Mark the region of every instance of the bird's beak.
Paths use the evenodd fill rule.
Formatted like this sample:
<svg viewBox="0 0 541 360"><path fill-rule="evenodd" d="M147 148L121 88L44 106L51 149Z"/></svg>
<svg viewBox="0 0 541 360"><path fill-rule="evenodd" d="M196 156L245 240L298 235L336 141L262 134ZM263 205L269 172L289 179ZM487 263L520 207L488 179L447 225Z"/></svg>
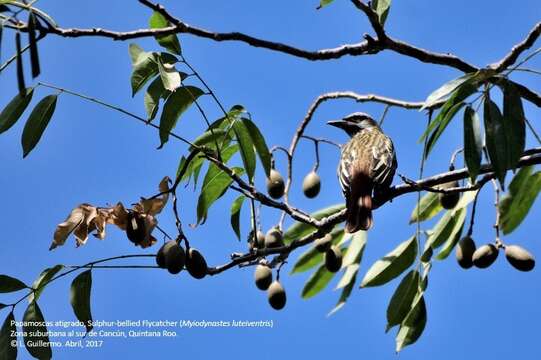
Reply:
<svg viewBox="0 0 541 360"><path fill-rule="evenodd" d="M338 128L343 129L347 126L348 122L343 120L331 120L333 121L328 121L327 124Z"/></svg>

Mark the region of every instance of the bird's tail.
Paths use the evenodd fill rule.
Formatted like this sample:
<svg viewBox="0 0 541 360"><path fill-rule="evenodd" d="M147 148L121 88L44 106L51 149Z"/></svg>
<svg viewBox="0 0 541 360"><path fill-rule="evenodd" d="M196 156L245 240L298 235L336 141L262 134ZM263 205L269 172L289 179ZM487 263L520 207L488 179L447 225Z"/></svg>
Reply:
<svg viewBox="0 0 541 360"><path fill-rule="evenodd" d="M346 232L353 233L362 230L367 230L371 228L373 223L372 214L372 196L373 184L371 179L367 175L361 174L357 174L353 180L350 188L351 192L349 200L346 205L347 207L347 216L345 228Z"/></svg>

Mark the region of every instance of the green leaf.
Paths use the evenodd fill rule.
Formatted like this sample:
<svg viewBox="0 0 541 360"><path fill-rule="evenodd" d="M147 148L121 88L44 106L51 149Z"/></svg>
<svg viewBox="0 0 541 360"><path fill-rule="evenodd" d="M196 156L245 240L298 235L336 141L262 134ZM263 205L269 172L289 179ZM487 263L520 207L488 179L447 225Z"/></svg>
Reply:
<svg viewBox="0 0 541 360"><path fill-rule="evenodd" d="M206 146L210 148L216 149L216 142L222 140L228 134L225 130L217 128L219 129L215 129L209 130L205 132L193 141L193 144L197 146ZM196 150L192 145L189 150L191 151ZM229 136L229 140L231 139Z"/></svg>
<svg viewBox="0 0 541 360"><path fill-rule="evenodd" d="M463 121L464 133L464 159L473 183L479 173L482 157L483 139L481 134L479 117L476 111L469 105L465 108Z"/></svg>
<svg viewBox="0 0 541 360"><path fill-rule="evenodd" d="M284 235L284 243L287 244L291 243L294 239L299 239L311 233L317 229L313 226L302 222L295 222L292 226L287 229ZM341 211L345 208L345 204L337 204L320 210L310 215L313 217L318 220L319 220L337 213Z"/></svg>
<svg viewBox="0 0 541 360"><path fill-rule="evenodd" d="M41 100L35 107L31 113L24 127L22 136L23 158L27 156L38 143L50 120L55 110L57 101L57 95L48 95Z"/></svg>
<svg viewBox="0 0 541 360"><path fill-rule="evenodd" d="M411 270L408 274L404 276L394 293L387 308L387 321L386 332L390 330L393 327L402 323L405 318L408 314L410 310L419 286L420 275L417 270Z"/></svg>
<svg viewBox="0 0 541 360"><path fill-rule="evenodd" d="M320 5L316 8L319 9L320 9L332 3L335 0L320 0Z"/></svg>
<svg viewBox="0 0 541 360"><path fill-rule="evenodd" d="M303 272L307 271L311 269L317 265L322 263L324 255L318 251L313 245L299 257L292 270L290 274L294 274ZM335 230L331 232L332 241L330 242L333 244L337 244L341 243L344 237L344 232L342 228Z"/></svg>
<svg viewBox="0 0 541 360"><path fill-rule="evenodd" d="M439 199L439 194L432 192L427 192L421 199L419 203L415 208L412 213L409 222L410 224L414 223L418 221L423 221L428 220L432 218L438 214L443 208Z"/></svg>
<svg viewBox="0 0 541 360"><path fill-rule="evenodd" d="M205 221L207 217L208 210L214 202L220 198L227 190L232 181L228 174L221 170L202 187L197 206L197 225ZM244 169L237 167L231 169L239 176L244 173Z"/></svg>
<svg viewBox="0 0 541 360"><path fill-rule="evenodd" d="M162 62L159 58L157 62L158 63L158 67L160 78L162 82L164 88L169 91L174 91L181 86L182 78L181 73L176 70L173 64L162 63Z"/></svg>
<svg viewBox="0 0 541 360"><path fill-rule="evenodd" d="M70 292L70 300L74 313L78 320L84 323L87 332L91 331L93 327L92 325L91 304L91 297L92 277L91 268L79 274L72 282Z"/></svg>
<svg viewBox="0 0 541 360"><path fill-rule="evenodd" d="M455 233L453 237L448 238L446 242L443 244L442 248L435 258L439 260L443 260L447 258L451 253L454 248L461 238L464 226L464 220L458 219L463 223ZM456 215L460 216L459 215L460 212L462 212L465 220L466 212L465 208L458 210Z"/></svg>
<svg viewBox="0 0 541 360"><path fill-rule="evenodd" d="M47 360L52 358L52 352L49 343L49 339L44 317L36 301L29 304L23 316L23 331L25 334L24 339L24 343L28 352L35 358L42 360Z"/></svg>
<svg viewBox="0 0 541 360"><path fill-rule="evenodd" d="M407 346L416 342L424 330L427 319L426 305L422 294L418 294L412 308L404 320L396 337L396 351L398 352Z"/></svg>
<svg viewBox="0 0 541 360"><path fill-rule="evenodd" d="M256 151L267 176L269 176L271 168L271 155L265 140L255 123L248 119L243 118L242 120L250 136Z"/></svg>
<svg viewBox="0 0 541 360"><path fill-rule="evenodd" d="M193 86L183 86L175 91L167 98L161 115L160 124L160 139L161 143L159 147L160 149L168 141L170 133L174 128L181 115L190 107L197 98L204 94L203 90Z"/></svg>
<svg viewBox="0 0 541 360"><path fill-rule="evenodd" d="M342 308L345 304L351 293L356 281L356 277L357 273L355 273L355 274L348 285L344 287L342 291L339 299L337 303L333 309L327 314L327 316L331 316L332 315Z"/></svg>
<svg viewBox="0 0 541 360"><path fill-rule="evenodd" d="M209 182L217 176L222 171L216 164L212 163L210 163L208 170L203 181L202 187L205 188ZM225 165L229 161L234 154L238 151L238 145L234 145L222 151L222 161Z"/></svg>
<svg viewBox="0 0 541 360"><path fill-rule="evenodd" d="M182 54L181 53L181 49L179 41L175 34L166 35L156 36L155 38L161 46L178 55ZM156 29L165 28L171 26L170 22L166 19L163 15L156 11L154 11L149 21L149 25L151 29Z"/></svg>
<svg viewBox="0 0 541 360"><path fill-rule="evenodd" d="M5 107L0 114L0 134L6 131L12 127L24 112L31 100L33 95L34 88L27 88L23 94L18 93Z"/></svg>
<svg viewBox="0 0 541 360"><path fill-rule="evenodd" d="M27 25L28 23L28 36L29 48L31 64L32 77L35 78L40 75L40 67L39 56L36 37L36 29L37 21L33 11L30 10Z"/></svg>
<svg viewBox="0 0 541 360"><path fill-rule="evenodd" d="M505 178L508 162L508 150L507 137L505 133L505 128L503 124L503 118L497 105L493 101L492 103L488 95L485 97L484 106L485 141L489 157L495 173L503 189L504 186Z"/></svg>
<svg viewBox="0 0 541 360"><path fill-rule="evenodd" d="M503 90L503 121L504 133L506 137L507 151L507 169L516 169L519 160L523 153L525 148L526 131L525 124L525 117L521 98L517 89L511 82L508 81L504 83Z"/></svg>
<svg viewBox="0 0 541 360"><path fill-rule="evenodd" d="M434 249L438 248L450 239L454 239L456 235L461 229L463 225L465 218L466 212L464 208L459 208L461 209L456 209L447 211L444 215L438 222L433 229L433 233L429 237L427 241L427 247L430 246Z"/></svg>
<svg viewBox="0 0 541 360"><path fill-rule="evenodd" d="M361 287L365 287L378 286L386 283L395 278L412 265L418 252L417 241L414 235L410 239L403 242L396 248L379 260L375 262L366 274L361 283Z"/></svg>
<svg viewBox="0 0 541 360"><path fill-rule="evenodd" d="M469 73L457 78L452 80L446 83L439 88L434 91L427 97L421 110L423 110L432 106L439 101L455 91L463 84L472 78L476 73Z"/></svg>
<svg viewBox="0 0 541 360"><path fill-rule="evenodd" d="M454 117L459 110L464 106L464 102L459 102L451 107L448 111L443 114L444 115L439 123L439 125L431 135L428 140L426 145L425 154L425 158L427 158L429 154L434 147L438 139L439 139L450 122Z"/></svg>
<svg viewBox="0 0 541 360"><path fill-rule="evenodd" d="M235 121L233 124L233 129L239 145L240 152L247 175L250 182L253 182L253 178L255 173L255 168L256 162L254 149L254 145L252 141L251 137L245 125L242 121Z"/></svg>
<svg viewBox="0 0 541 360"><path fill-rule="evenodd" d="M10 312L6 318L0 330L0 359L5 360L16 360L17 356L17 346L15 342L15 346L11 346L13 342L17 340L17 336L10 336L15 333L16 333L17 329L15 325L15 320L13 312Z"/></svg>
<svg viewBox="0 0 541 360"><path fill-rule="evenodd" d="M160 98L165 99L169 93L164 87L161 77L156 77L151 83L148 87L144 96L144 103L147 114L147 121L152 121L155 117L158 111L159 107L159 102Z"/></svg>
<svg viewBox="0 0 541 360"><path fill-rule="evenodd" d="M50 268L45 269L35 281L32 286L34 291L28 298L29 302L36 301L38 300L45 287L48 283L64 266L62 265L57 265Z"/></svg>
<svg viewBox="0 0 541 360"><path fill-rule="evenodd" d="M144 52L137 44L129 44L129 51L132 62L131 87L132 87L132 97L152 78L159 73L158 65L155 60L155 55L150 52Z"/></svg>
<svg viewBox="0 0 541 360"><path fill-rule="evenodd" d="M308 299L316 295L324 289L334 277L335 273L329 272L324 264L323 264L312 274L306 283L302 291L302 295L301 295L303 299Z"/></svg>
<svg viewBox="0 0 541 360"><path fill-rule="evenodd" d="M384 25L388 15L390 9L391 1L392 0L374 0L372 3L372 8L376 13L378 16L379 21L382 26Z"/></svg>
<svg viewBox="0 0 541 360"><path fill-rule="evenodd" d="M537 172L532 175L533 170L532 166L520 168L510 184L508 193L501 199L499 204L500 214L500 227L504 234L508 234L515 230L522 222L525 218L538 195L541 188L541 172Z"/></svg>
<svg viewBox="0 0 541 360"><path fill-rule="evenodd" d="M0 293L6 293L18 291L27 288L27 286L21 281L15 278L5 275L0 275Z"/></svg>
<svg viewBox="0 0 541 360"><path fill-rule="evenodd" d="M346 253L343 258L343 263L342 267L345 268L344 274L342 276L335 289L339 289L347 287L353 281L355 281L360 265L361 260L363 255L366 244L367 238L367 233L364 231L357 231L352 237L352 239Z"/></svg>
<svg viewBox="0 0 541 360"><path fill-rule="evenodd" d="M239 240L240 241L241 240L240 223L240 217L241 209L245 199L245 195L240 195L240 196L236 198L232 204L231 209L231 225L233 229Z"/></svg>

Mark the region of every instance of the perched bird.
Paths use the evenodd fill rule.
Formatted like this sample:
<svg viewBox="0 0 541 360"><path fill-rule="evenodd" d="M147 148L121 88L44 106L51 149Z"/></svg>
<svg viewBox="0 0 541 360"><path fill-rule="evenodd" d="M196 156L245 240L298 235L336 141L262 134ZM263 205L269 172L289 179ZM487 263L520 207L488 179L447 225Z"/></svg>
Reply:
<svg viewBox="0 0 541 360"><path fill-rule="evenodd" d="M372 214L372 196L388 189L392 182L397 166L397 162L393 144L390 138L386 136L376 122L368 114L358 112L349 115L341 120L328 121L328 124L344 130L351 138L349 142L342 147L341 157L338 169L338 176L346 202L347 214L345 230L350 234L360 230L368 230L373 225Z"/></svg>

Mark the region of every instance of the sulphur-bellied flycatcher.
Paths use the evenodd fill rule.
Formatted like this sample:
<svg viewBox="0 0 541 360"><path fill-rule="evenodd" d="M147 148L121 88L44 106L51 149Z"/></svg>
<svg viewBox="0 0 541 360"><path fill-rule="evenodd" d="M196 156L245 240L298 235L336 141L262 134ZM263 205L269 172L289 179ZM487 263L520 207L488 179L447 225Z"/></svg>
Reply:
<svg viewBox="0 0 541 360"><path fill-rule="evenodd" d="M338 177L346 202L347 214L345 231L351 233L361 230L368 230L372 225L372 196L388 189L392 182L397 166L397 162L393 144L390 138L386 136L376 122L367 114L358 112L349 115L341 120L329 121L328 124L344 130L352 139L342 147L340 162L338 168Z"/></svg>

